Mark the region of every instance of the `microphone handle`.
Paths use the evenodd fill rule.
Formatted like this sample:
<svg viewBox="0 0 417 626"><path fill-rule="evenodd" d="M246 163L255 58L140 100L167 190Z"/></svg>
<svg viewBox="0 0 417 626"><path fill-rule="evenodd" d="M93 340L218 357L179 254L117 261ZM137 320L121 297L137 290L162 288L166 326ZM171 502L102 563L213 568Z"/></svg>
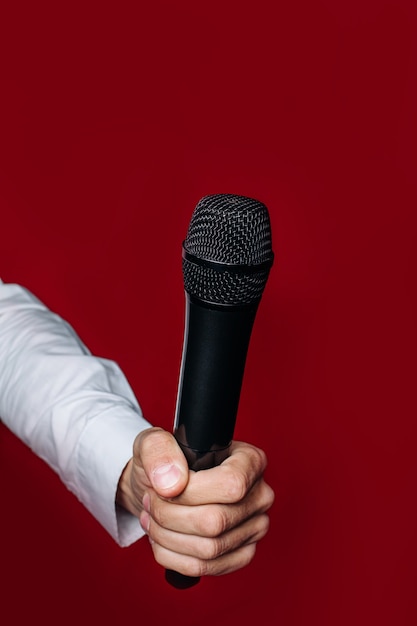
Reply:
<svg viewBox="0 0 417 626"><path fill-rule="evenodd" d="M186 293L186 318L182 361L174 427L174 436L183 451L190 469L197 471L208 469L220 464L229 454L229 449L233 436L249 342L258 305L258 301L248 305L232 307L209 305ZM165 577L168 583L179 589L188 588L198 583L201 578L186 576L172 570L166 570Z"/></svg>

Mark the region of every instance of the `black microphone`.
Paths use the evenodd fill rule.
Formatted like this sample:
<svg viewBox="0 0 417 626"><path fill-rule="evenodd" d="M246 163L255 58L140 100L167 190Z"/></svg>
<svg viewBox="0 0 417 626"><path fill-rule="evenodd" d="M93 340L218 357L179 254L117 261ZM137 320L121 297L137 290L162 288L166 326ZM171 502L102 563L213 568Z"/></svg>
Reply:
<svg viewBox="0 0 417 626"><path fill-rule="evenodd" d="M234 431L251 331L273 260L270 220L267 207L258 200L234 194L216 194L203 197L195 207L182 248L182 266L186 304L184 340L174 425L174 435L192 470L204 470L220 464L228 455ZM191 577L166 569L166 581L178 588L187 588L199 582L199 577Z"/></svg>

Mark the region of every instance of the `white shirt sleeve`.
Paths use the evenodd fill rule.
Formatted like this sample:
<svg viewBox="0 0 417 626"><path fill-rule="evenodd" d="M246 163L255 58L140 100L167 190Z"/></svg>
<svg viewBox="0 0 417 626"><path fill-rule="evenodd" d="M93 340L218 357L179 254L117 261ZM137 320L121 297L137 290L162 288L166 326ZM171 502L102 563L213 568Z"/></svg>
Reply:
<svg viewBox="0 0 417 626"><path fill-rule="evenodd" d="M18 285L3 283L0 279L0 418L11 430L56 471L64 483L121 546L128 546L144 534L136 517L116 506L115 499L119 478L132 453L133 441L139 432L151 426L142 416L141 410L130 386L120 368L115 362L92 355L68 323L52 312L26 289Z"/></svg>

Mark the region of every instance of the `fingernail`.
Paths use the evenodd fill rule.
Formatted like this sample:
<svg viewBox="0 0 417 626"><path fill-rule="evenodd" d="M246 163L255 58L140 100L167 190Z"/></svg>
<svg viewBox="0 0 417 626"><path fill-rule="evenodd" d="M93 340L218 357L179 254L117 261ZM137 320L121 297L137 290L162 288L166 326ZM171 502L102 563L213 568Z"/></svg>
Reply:
<svg viewBox="0 0 417 626"><path fill-rule="evenodd" d="M176 465L170 464L165 464L156 468L153 473L153 481L156 487L163 489L167 489L173 487L178 481L180 477L181 473L179 469Z"/></svg>
<svg viewBox="0 0 417 626"><path fill-rule="evenodd" d="M142 505L145 511L149 513L150 511L150 497L148 493L145 493L142 500Z"/></svg>
<svg viewBox="0 0 417 626"><path fill-rule="evenodd" d="M144 511L141 512L139 520L142 527L145 532L148 533L150 525L150 517L148 513Z"/></svg>

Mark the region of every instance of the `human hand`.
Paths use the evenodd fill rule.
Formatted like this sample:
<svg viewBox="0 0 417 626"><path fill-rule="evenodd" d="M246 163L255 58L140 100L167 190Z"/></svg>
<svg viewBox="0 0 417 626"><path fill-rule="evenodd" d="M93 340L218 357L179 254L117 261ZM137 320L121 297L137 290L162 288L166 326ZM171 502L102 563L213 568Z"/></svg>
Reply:
<svg viewBox="0 0 417 626"><path fill-rule="evenodd" d="M159 428L150 428L140 433L134 442L133 455L121 476L116 502L138 517L150 540L155 559L160 565L185 575L195 577L226 574L238 570L251 562L255 554L257 542L268 532L269 520L267 513L274 500L274 492L264 480L263 475L267 462L263 451L247 443L233 442L230 449L230 456L217 467L196 472L189 470L185 457L172 434Z"/></svg>

